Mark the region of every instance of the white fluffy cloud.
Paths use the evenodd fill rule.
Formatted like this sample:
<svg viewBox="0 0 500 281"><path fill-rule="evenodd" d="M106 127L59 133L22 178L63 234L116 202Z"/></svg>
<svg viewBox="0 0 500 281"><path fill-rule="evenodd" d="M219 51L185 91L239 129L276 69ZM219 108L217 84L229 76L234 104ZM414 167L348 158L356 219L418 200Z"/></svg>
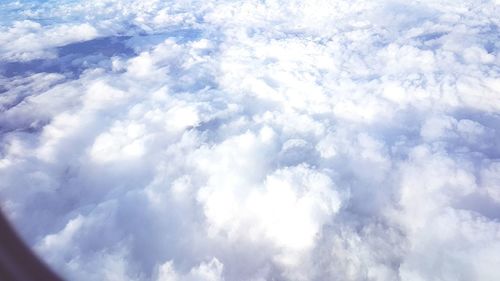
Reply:
<svg viewBox="0 0 500 281"><path fill-rule="evenodd" d="M0 51L2 55L1 59L4 61L15 60L26 61L39 58L52 57L56 57L56 54L52 52L53 47L62 46L71 43L93 39L98 36L98 32L92 25L88 24L63 25L47 28L36 22L28 20L14 22L12 27L2 29L0 40L2 47Z"/></svg>
<svg viewBox="0 0 500 281"><path fill-rule="evenodd" d="M59 1L10 1L0 4L0 126L0 191L2 207L30 246L58 272L70 280L253 280L498 280L500 276L500 114L500 7L497 1L254 1Z"/></svg>

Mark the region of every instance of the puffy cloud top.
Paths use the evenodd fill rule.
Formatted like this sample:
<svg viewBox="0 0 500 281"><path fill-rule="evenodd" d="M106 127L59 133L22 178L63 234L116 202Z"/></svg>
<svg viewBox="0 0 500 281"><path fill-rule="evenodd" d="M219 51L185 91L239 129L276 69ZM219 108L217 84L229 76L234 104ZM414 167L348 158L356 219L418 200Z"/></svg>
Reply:
<svg viewBox="0 0 500 281"><path fill-rule="evenodd" d="M258 0L224 1L55 0L51 1L5 1L0 4L0 203L27 243L60 274L70 280L247 281L278 280L430 280L497 281L500 277L500 1L385 1L304 1Z"/></svg>

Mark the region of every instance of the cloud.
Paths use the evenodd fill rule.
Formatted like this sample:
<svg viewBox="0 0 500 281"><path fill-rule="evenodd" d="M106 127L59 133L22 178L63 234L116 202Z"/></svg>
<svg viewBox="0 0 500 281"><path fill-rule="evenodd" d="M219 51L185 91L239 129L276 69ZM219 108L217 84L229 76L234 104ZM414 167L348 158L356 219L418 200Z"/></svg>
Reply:
<svg viewBox="0 0 500 281"><path fill-rule="evenodd" d="M223 265L215 257L209 262L200 264L199 266L191 269L188 274L179 276L179 274L175 272L175 269L173 269L172 262L168 262L163 264L159 267L158 275L156 280L161 281L193 280L201 280L214 281L225 280L222 276L223 269Z"/></svg>
<svg viewBox="0 0 500 281"><path fill-rule="evenodd" d="M238 1L107 1L8 2L0 7L7 16L0 20L0 115L0 192L3 211L9 216L27 243L61 275L71 280L365 280L498 280L499 273L500 164L500 98L498 4L494 1L473 2L425 1Z"/></svg>
<svg viewBox="0 0 500 281"><path fill-rule="evenodd" d="M1 51L2 55L1 60L6 61L26 61L41 58L53 58L57 55L51 49L56 46L60 46L75 42L85 41L98 37L98 32L94 27L88 24L63 25L50 28L45 28L40 24L36 22L28 20L14 22L10 28L4 28L1 33L0 42L3 47Z"/></svg>

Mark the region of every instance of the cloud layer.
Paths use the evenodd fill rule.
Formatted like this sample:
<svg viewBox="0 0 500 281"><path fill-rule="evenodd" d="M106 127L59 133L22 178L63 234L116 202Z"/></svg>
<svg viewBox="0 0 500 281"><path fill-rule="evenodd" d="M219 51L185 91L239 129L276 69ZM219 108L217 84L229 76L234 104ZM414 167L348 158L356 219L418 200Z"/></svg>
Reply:
<svg viewBox="0 0 500 281"><path fill-rule="evenodd" d="M30 246L63 276L70 280L405 280L498 280L500 259L500 5L499 1L278 1L117 1L53 1L13 1L0 4L0 120L0 195L2 207Z"/></svg>

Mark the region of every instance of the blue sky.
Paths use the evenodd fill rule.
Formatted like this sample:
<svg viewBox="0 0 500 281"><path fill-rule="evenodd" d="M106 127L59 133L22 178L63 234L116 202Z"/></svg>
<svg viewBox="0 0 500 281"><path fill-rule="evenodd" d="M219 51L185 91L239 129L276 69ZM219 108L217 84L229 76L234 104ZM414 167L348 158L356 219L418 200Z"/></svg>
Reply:
<svg viewBox="0 0 500 281"><path fill-rule="evenodd" d="M397 1L256 0L226 1L89 0L85 1L7 1L0 4L0 203L27 243L54 269L69 280L229 280L493 280L499 280L500 248L500 3L496 1Z"/></svg>

